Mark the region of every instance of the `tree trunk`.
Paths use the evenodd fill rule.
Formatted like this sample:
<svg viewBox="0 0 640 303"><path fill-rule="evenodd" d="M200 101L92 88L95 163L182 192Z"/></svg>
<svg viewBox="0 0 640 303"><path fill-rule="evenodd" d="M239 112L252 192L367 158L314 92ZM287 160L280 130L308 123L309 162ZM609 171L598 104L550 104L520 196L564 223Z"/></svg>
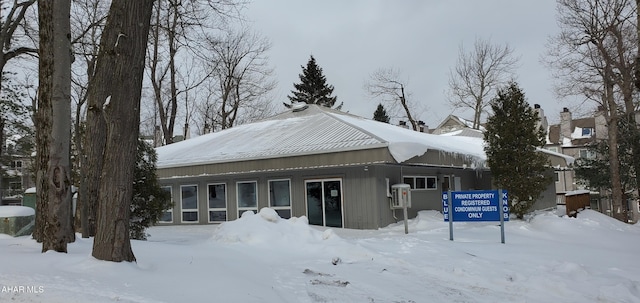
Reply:
<svg viewBox="0 0 640 303"><path fill-rule="evenodd" d="M129 237L129 220L139 126L140 101L146 50L153 0L130 1L126 0L114 0L111 6L107 23L103 32L95 77L91 86L90 99L105 100L102 108L106 129L105 146L98 200L96 231L92 254L97 259L117 262L124 261L135 261Z"/></svg>
<svg viewBox="0 0 640 303"><path fill-rule="evenodd" d="M612 75L613 73L609 64L606 64L604 71L604 96L608 111L608 125L607 130L608 134L609 156L609 166L611 178L612 192L611 196L613 209L612 212L613 217L623 222L627 222L626 209L623 205L623 191L620 173L620 166L618 146L618 122L619 118L618 113L618 109L614 95L614 84Z"/></svg>
<svg viewBox="0 0 640 303"><path fill-rule="evenodd" d="M635 69L634 67L635 80L634 84L637 89L640 90L640 0L636 0L636 34L637 40L636 38L637 44L636 48L637 50L637 54L635 60Z"/></svg>
<svg viewBox="0 0 640 303"><path fill-rule="evenodd" d="M71 73L70 22L69 18L70 10L70 0L50 0L48 1L38 1L40 29L40 43L38 115L38 141L37 162L38 168L36 189L38 200L37 205L38 213L43 213L38 220L38 228L37 239L43 242L42 251L54 250L60 252L67 252L67 244L76 240L72 225L72 216L70 168L70 83Z"/></svg>
<svg viewBox="0 0 640 303"><path fill-rule="evenodd" d="M418 130L418 125L414 118L413 118L411 114L405 97L404 87L401 83L400 87L401 91L400 99L402 106L405 111L407 118L412 126L413 130L416 131Z"/></svg>

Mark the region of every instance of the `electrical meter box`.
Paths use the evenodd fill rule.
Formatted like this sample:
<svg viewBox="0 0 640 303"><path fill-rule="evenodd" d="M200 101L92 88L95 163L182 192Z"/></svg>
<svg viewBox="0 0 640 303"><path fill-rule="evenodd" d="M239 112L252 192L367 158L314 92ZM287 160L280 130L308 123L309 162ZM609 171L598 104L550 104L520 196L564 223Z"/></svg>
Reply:
<svg viewBox="0 0 640 303"><path fill-rule="evenodd" d="M410 208L411 206L411 198L410 185L406 184L395 184L390 187L392 188L391 207L392 209L396 209L405 207Z"/></svg>

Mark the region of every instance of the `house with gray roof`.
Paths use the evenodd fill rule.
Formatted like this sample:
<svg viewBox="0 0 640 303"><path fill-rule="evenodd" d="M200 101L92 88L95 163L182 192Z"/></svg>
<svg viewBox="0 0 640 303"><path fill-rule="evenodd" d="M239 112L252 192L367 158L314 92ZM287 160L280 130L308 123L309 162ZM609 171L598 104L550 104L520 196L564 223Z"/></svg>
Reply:
<svg viewBox="0 0 640 303"><path fill-rule="evenodd" d="M402 220L402 210L391 208L391 185L400 183L409 184L412 202L408 214L414 218L419 210L442 210L441 193L450 190L492 189L491 174L486 165L482 139L462 136L441 136L418 132L315 105L298 104L285 112L270 118L253 123L242 125L157 148L158 157L157 173L165 189L171 192L175 205L163 218L163 224L198 224L217 223L237 219L246 211L256 212L263 207L274 208L282 218L305 216L314 225L363 229L376 229ZM538 202L538 208L555 206L555 189L551 186ZM566 158L551 156L556 165L567 165Z"/></svg>

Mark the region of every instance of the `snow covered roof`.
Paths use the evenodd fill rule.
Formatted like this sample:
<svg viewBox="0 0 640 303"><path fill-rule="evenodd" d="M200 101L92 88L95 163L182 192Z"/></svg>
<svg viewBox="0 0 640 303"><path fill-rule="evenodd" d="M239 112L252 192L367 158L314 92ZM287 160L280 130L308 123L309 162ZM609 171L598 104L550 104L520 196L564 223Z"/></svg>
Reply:
<svg viewBox="0 0 640 303"><path fill-rule="evenodd" d="M352 115L328 108L315 105L310 105L303 109L290 110L270 118L258 122L237 126L218 132L208 134L157 148L158 157L157 168L164 168L263 159L289 157L294 156L379 148L387 147L396 162L401 163L413 157L422 155L429 150L437 150L441 152L455 154L468 158L475 163L483 166L486 159L482 139L452 136L446 137L417 132L392 125Z"/></svg>

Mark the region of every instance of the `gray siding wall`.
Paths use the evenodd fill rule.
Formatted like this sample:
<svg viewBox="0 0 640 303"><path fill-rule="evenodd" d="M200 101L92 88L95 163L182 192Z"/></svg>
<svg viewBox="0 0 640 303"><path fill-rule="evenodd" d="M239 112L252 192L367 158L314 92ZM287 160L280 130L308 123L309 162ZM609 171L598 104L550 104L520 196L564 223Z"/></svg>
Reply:
<svg viewBox="0 0 640 303"><path fill-rule="evenodd" d="M235 220L238 216L236 189L236 183L244 181L256 181L258 189L257 194L258 210L269 206L269 180L284 179L290 180L291 198L291 215L295 217L307 216L305 180L342 179L342 215L345 228L366 229L377 229L403 220L402 210L391 210L390 200L387 194L388 189L386 179L390 179L388 185L403 183L403 176L420 176L437 178L437 188L431 189L412 190L412 206L408 211L409 218L414 218L420 210L442 210L441 197L445 176L449 176L453 187L455 177L460 177L461 189L489 189L491 184L488 172L469 169L459 169L443 167L408 166L380 164L378 165L357 165L353 166L296 170L281 172L265 172L230 175L181 177L160 179L162 184L172 186L173 199L175 203L172 224L181 224L181 185L198 185L198 224L209 224L207 189L209 184L218 183L226 183L227 205L227 220Z"/></svg>

